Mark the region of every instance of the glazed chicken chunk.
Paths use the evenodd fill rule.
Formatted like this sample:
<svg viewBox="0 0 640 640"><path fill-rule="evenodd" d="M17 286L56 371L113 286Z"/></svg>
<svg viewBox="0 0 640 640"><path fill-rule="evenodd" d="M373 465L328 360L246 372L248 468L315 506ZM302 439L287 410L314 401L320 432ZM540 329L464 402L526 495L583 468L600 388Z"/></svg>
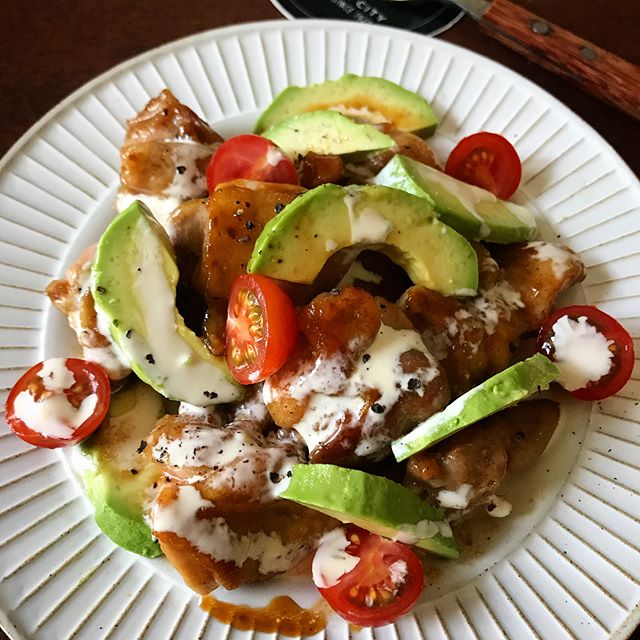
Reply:
<svg viewBox="0 0 640 640"><path fill-rule="evenodd" d="M578 256L569 248L544 242L531 243L492 248L491 256L483 246L477 246L480 270L480 290L478 296L470 299L447 297L436 292L415 286L406 291L399 303L445 370L454 396L460 395L475 385L507 367L512 360L512 350L523 334L537 330L548 315L560 293L585 277L584 267Z"/></svg>
<svg viewBox="0 0 640 640"><path fill-rule="evenodd" d="M207 191L205 176L207 165L213 153L223 139L190 109L178 101L169 90L165 89L159 96L150 100L142 111L129 121L124 143L121 149L121 188L118 196L117 207L120 212L136 199L144 201L162 224L170 214L183 200L206 197Z"/></svg>
<svg viewBox="0 0 640 640"><path fill-rule="evenodd" d="M542 399L525 402L486 419L461 431L431 448L414 455L409 460L405 484L434 504L449 509L451 514L464 512L480 504L496 505L495 495L507 471L521 471L535 462L544 451L557 425L559 417L559 406L551 400Z"/></svg>
<svg viewBox="0 0 640 640"><path fill-rule="evenodd" d="M347 288L320 295L299 311L300 336L293 354L281 369L265 381L263 392L265 402L276 424L284 428L297 430L307 444L311 461L349 465L362 465L363 461L381 459L388 453L390 442L445 406L449 399L449 387L442 370L402 311L396 306L356 288Z"/></svg>
<svg viewBox="0 0 640 640"><path fill-rule="evenodd" d="M99 329L99 320L90 286L91 268L95 252L95 244L84 250L67 271L63 279L52 281L44 291L55 307L67 316L68 323L75 333L79 343L83 350L83 358L101 364L111 380L120 380L126 377L131 371L118 352L110 337L108 325Z"/></svg>
<svg viewBox="0 0 640 640"><path fill-rule="evenodd" d="M219 585L232 590L245 583L263 581L296 565L312 550L323 533L335 527L336 521L322 514L278 497L279 492L286 487L292 466L303 461L304 448L294 433L281 431L264 434L260 426L254 422L238 421L222 426L183 414L165 416L157 424L149 439L154 459L161 465L164 478L160 481L152 509L153 530L165 555L181 574L187 585L200 594L206 594Z"/></svg>

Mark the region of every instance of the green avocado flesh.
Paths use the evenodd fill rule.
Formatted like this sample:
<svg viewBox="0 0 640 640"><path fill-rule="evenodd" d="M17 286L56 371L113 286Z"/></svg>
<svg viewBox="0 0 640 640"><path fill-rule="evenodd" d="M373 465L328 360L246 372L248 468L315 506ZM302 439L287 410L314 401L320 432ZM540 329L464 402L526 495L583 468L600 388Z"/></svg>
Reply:
<svg viewBox="0 0 640 640"><path fill-rule="evenodd" d="M202 341L187 327L175 304L178 270L169 239L145 205L138 200L113 220L99 241L94 262L92 291L98 311L106 317L111 337L130 362L132 369L140 378L166 397L199 406L237 400L243 396L243 389L231 376L224 358L213 356Z"/></svg>
<svg viewBox="0 0 640 640"><path fill-rule="evenodd" d="M299 196L267 223L257 241L247 268L249 272L263 274L277 279L299 283L312 283L330 256L343 249L351 249L354 257L363 249L372 248L385 254L405 270L414 283L447 295L475 295L478 283L478 266L476 253L466 239L440 221L427 201L399 190L381 186L358 186L342 187L332 184L324 184Z"/></svg>
<svg viewBox="0 0 640 640"><path fill-rule="evenodd" d="M469 239L505 244L530 240L536 233L535 218L529 210L522 206L500 200L491 192L463 182L405 156L395 155L374 179L374 183L398 189L426 199L431 203L442 221Z"/></svg>
<svg viewBox="0 0 640 640"><path fill-rule="evenodd" d="M422 97L390 81L380 78L347 74L338 79L303 87L291 86L283 90L262 114L256 125L255 132L260 133L297 114L326 109L335 109L363 120L375 123L388 122L396 129L415 132L420 135L431 135L435 129L438 121L429 103Z"/></svg>
<svg viewBox="0 0 640 640"><path fill-rule="evenodd" d="M376 534L420 547L438 555L450 558L458 558L458 552L450 527L444 520L443 511L426 504L411 490L386 478L359 471L327 464L300 464L294 466L291 479L287 488L280 496L329 515L345 523L352 523Z"/></svg>
<svg viewBox="0 0 640 640"><path fill-rule="evenodd" d="M517 403L535 392L548 389L550 383L559 378L559 371L549 359L539 353L504 370L462 395L440 412L435 414L420 424L411 432L392 443L392 450L397 460L401 461L418 452L435 444L462 429L499 411Z"/></svg>
<svg viewBox="0 0 640 640"><path fill-rule="evenodd" d="M143 517L143 506L146 494L152 484L158 479L159 471L155 465L142 465L138 449L159 418L165 413L163 398L148 386L138 381L113 395L110 408L104 422L94 434L79 446L83 459L83 481L88 496L94 508L96 523L108 537L121 547L143 556L154 557L162 553Z"/></svg>
<svg viewBox="0 0 640 640"><path fill-rule="evenodd" d="M336 111L325 110L306 113L294 116L268 129L261 135L272 141L283 151L293 158L312 152L328 155L340 155L384 149L393 146L394 140L371 125L357 123Z"/></svg>

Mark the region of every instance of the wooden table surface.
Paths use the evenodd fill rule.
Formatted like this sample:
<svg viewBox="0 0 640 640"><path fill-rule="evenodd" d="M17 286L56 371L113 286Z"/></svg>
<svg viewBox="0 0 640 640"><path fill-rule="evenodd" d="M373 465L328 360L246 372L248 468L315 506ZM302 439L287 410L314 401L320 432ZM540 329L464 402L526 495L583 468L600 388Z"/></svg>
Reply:
<svg viewBox="0 0 640 640"><path fill-rule="evenodd" d="M213 28L247 21L277 19L281 16L268 0L214 0L207 3L184 0L180 2L164 0L82 0L32 0L28 3L8 2L2 6L2 37L0 43L0 157L40 117L67 95L98 74L123 61L148 49L178 38ZM465 18L439 37L482 54L505 65L533 81L559 99L598 131L622 157L636 174L640 176L640 125L627 116L589 96L526 60L480 32L472 20ZM640 640L640 632L633 635L634 640ZM0 640L7 639L0 630Z"/></svg>

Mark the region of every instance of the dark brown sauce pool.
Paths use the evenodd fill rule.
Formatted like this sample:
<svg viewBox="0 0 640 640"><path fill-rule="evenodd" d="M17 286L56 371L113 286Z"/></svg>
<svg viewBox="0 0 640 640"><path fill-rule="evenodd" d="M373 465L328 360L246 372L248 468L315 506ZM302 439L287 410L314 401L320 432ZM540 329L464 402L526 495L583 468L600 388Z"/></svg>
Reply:
<svg viewBox="0 0 640 640"><path fill-rule="evenodd" d="M330 612L329 606L320 599L311 609L304 609L288 596L280 596L275 598L265 607L253 607L225 602L219 600L209 595L202 598L201 607L210 615L222 622L231 625L240 630L253 630L266 633L278 632L288 636L313 635L325 629Z"/></svg>

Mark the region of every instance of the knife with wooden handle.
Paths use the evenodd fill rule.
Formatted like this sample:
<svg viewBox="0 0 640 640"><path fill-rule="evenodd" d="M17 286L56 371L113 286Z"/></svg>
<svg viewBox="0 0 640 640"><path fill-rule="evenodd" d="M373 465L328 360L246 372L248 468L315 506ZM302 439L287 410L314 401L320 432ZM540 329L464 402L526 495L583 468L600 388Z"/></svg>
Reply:
<svg viewBox="0 0 640 640"><path fill-rule="evenodd" d="M624 58L572 32L533 12L529 8L510 0L452 0L459 6L479 21L481 29L534 62L572 81L589 93L616 106L640 121L640 65ZM640 14L632 20L622 25L623 32L618 35L634 38L633 45L640 54L640 42L634 35L640 25ZM609 16L605 12L601 17L602 22L608 20ZM577 12L581 10L580 3L574 3ZM617 0L608 4L613 11Z"/></svg>

